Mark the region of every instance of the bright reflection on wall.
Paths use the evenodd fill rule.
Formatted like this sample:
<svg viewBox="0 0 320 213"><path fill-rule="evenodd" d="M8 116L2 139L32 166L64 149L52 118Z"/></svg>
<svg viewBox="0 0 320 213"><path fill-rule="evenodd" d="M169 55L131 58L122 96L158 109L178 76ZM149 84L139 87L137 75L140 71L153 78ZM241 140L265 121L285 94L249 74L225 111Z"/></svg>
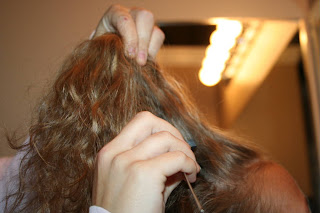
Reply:
<svg viewBox="0 0 320 213"><path fill-rule="evenodd" d="M202 66L199 72L199 78L202 83L207 86L213 86L217 84L221 80L223 71L224 71L227 62L230 57L230 50L236 45L237 37L242 33L243 27L241 21L222 19L218 19L213 22L217 25L216 30L211 34L210 39L210 44L207 48L205 57L202 62Z"/></svg>

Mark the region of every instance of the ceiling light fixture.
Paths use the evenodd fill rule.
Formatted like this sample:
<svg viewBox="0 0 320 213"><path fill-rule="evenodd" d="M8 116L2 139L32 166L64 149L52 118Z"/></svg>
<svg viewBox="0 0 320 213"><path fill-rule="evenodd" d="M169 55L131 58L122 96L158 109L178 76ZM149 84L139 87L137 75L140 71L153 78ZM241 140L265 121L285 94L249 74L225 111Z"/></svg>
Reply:
<svg viewBox="0 0 320 213"><path fill-rule="evenodd" d="M244 54L248 46L248 44L253 38L256 32L257 26L258 26L256 22L253 24L244 24L241 22L236 20L222 19L217 19L212 23L216 24L216 30L211 34L210 39L210 44L206 50L205 57L202 62L202 66L200 70L198 75L201 82L206 86L213 86L219 83L223 79L230 79L234 75L235 71L241 62Z"/></svg>

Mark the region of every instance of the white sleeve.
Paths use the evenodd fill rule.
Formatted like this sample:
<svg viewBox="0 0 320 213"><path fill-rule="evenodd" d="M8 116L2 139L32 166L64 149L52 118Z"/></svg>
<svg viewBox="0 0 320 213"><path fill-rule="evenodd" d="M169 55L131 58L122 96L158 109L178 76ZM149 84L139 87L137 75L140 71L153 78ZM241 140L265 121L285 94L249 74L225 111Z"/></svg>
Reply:
<svg viewBox="0 0 320 213"><path fill-rule="evenodd" d="M89 38L89 40L92 40L95 34L96 30L94 30L91 34Z"/></svg>
<svg viewBox="0 0 320 213"><path fill-rule="evenodd" d="M110 213L110 212L101 207L97 206L91 206L89 209L89 213Z"/></svg>

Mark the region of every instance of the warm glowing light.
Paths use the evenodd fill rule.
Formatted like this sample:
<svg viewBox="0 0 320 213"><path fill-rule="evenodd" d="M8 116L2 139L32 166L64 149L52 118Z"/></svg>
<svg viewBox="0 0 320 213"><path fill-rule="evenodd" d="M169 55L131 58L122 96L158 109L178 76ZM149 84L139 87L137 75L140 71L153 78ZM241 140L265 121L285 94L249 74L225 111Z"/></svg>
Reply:
<svg viewBox="0 0 320 213"><path fill-rule="evenodd" d="M220 74L221 74L225 67L225 63L216 63L215 61L211 61L211 60L206 59L204 60L203 60L202 64L202 68L206 70Z"/></svg>
<svg viewBox="0 0 320 213"><path fill-rule="evenodd" d="M225 62L229 59L230 55L230 52L225 50L224 48L214 47L216 46L211 45L207 48L206 52L206 56L207 56L203 61L203 66L205 65L204 62L209 63L213 65L218 64L225 64Z"/></svg>
<svg viewBox="0 0 320 213"><path fill-rule="evenodd" d="M219 45L217 44L224 45L233 46L233 45L235 42L235 37L233 37L229 35L225 34L221 32L222 33L218 32L215 32L211 34L210 39L210 43L214 45Z"/></svg>
<svg viewBox="0 0 320 213"><path fill-rule="evenodd" d="M225 69L226 63L230 57L230 51L236 44L237 38L242 32L243 28L241 22L233 20L221 19L216 19L214 20L209 20L209 22L217 25L216 30L211 34L210 39L210 44L206 51L206 55L202 63L202 67L199 73L199 78L202 83L207 86L213 86L217 84L221 79L222 73Z"/></svg>
<svg viewBox="0 0 320 213"><path fill-rule="evenodd" d="M212 47L218 51L228 51L234 46L236 42L235 38L230 38L229 36L225 36L222 34L217 34L213 33L210 38L210 42Z"/></svg>
<svg viewBox="0 0 320 213"><path fill-rule="evenodd" d="M300 32L299 36L300 40L301 43L306 44L308 43L308 39L307 34L305 31L301 31L303 32Z"/></svg>
<svg viewBox="0 0 320 213"><path fill-rule="evenodd" d="M236 55L232 57L231 62L233 65L237 65L240 64L240 63L242 59L242 57L238 55Z"/></svg>
<svg viewBox="0 0 320 213"><path fill-rule="evenodd" d="M215 25L216 23L217 18L209 18L207 22L208 24Z"/></svg>
<svg viewBox="0 0 320 213"><path fill-rule="evenodd" d="M235 66L228 66L228 67L224 73L223 72L223 77L227 79L233 78L231 77L236 73L236 69Z"/></svg>
<svg viewBox="0 0 320 213"><path fill-rule="evenodd" d="M244 37L248 40L251 40L254 36L256 32L256 30L252 28L250 28L246 30L245 33Z"/></svg>
<svg viewBox="0 0 320 213"><path fill-rule="evenodd" d="M242 31L243 27L242 28L242 24L240 21L223 19L219 19L217 20L216 21L217 27L216 32L218 32L226 37L232 38L234 39L240 35Z"/></svg>
<svg viewBox="0 0 320 213"><path fill-rule="evenodd" d="M211 70L207 70L201 69L199 72L199 78L202 84L203 84L208 87L216 85L221 79L221 73L214 72Z"/></svg>
<svg viewBox="0 0 320 213"><path fill-rule="evenodd" d="M244 41L244 43L241 43L241 44L237 46L237 51L238 55L243 55L247 49L247 45Z"/></svg>

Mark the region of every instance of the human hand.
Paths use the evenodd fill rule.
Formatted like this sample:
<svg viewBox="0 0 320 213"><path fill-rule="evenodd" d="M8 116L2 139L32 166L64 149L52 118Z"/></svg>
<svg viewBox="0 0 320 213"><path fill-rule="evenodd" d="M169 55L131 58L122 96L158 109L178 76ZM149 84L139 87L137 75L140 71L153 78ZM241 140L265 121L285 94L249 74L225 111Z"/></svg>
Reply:
<svg viewBox="0 0 320 213"><path fill-rule="evenodd" d="M143 9L134 8L130 9L123 7L119 5L112 5L106 12L101 19L96 29L94 36L95 37L99 36L107 32L118 32L122 36L124 43L126 51L127 56L132 58L136 58L137 62L141 65L145 65L148 57L155 58L156 55L160 48L163 43L165 36L161 29L154 25L154 16L150 11Z"/></svg>
<svg viewBox="0 0 320 213"><path fill-rule="evenodd" d="M119 135L101 149L98 154L96 161L96 166L93 190L93 204L104 208L113 213L120 213L129 212L133 213L150 212L163 212L167 199L172 191L183 179L183 173L186 173L189 181L193 183L196 179L196 174L200 171L200 167L196 162L195 156L190 147L183 139L179 131L169 123L155 116L149 112L141 112L136 115L123 129Z"/></svg>

